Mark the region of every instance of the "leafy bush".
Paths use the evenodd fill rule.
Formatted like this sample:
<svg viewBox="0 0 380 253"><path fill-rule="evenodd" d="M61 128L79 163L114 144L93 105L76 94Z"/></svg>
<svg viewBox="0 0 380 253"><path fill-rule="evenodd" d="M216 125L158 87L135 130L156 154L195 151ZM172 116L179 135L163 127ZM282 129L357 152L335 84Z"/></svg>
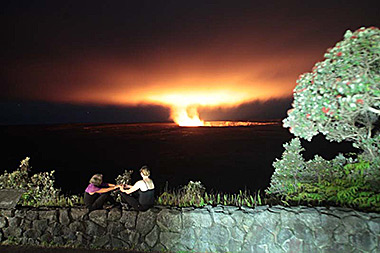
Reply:
<svg viewBox="0 0 380 253"><path fill-rule="evenodd" d="M29 172L31 169L29 162L30 158L26 157L21 163L18 169L10 173L6 171L0 176L0 189L21 189L25 190L18 203L24 206L72 206L76 204L83 204L83 198L74 195L74 196L67 197L61 194L59 189L54 188L54 170L50 172L43 172L35 174L30 177Z"/></svg>
<svg viewBox="0 0 380 253"><path fill-rule="evenodd" d="M298 138L295 138L288 143L284 144L285 150L281 158L276 160L273 164L275 171L271 179L271 184L266 193L282 198L286 202L321 204L330 204L380 211L380 173L378 169L374 169L373 163L363 159L363 156L359 156L355 159L351 157L347 158L340 154L332 160L328 161L317 155L311 160L305 161L300 153L304 150Z"/></svg>
<svg viewBox="0 0 380 253"><path fill-rule="evenodd" d="M297 81L297 85L294 91L294 97L293 108L288 111L288 116L284 121L284 127L289 127L291 132L296 136L309 140L314 136L320 133L326 136L326 139L333 141L351 141L355 147L363 150L367 160L373 160L380 155L379 117L380 113L380 30L374 27L366 28L361 28L354 32L348 31L344 34L344 39L325 52L325 60L314 65L312 72L301 75Z"/></svg>

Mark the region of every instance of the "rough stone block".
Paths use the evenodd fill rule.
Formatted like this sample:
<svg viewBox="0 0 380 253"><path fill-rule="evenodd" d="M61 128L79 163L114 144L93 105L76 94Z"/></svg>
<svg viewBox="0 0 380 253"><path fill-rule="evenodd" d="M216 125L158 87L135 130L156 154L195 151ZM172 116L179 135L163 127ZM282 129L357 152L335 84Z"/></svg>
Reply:
<svg viewBox="0 0 380 253"><path fill-rule="evenodd" d="M367 231L363 232L361 232L351 235L350 235L349 239L352 245L356 248L360 250L365 252L369 252L374 249L377 245L376 244L377 240L376 236L373 235Z"/></svg>
<svg viewBox="0 0 380 253"><path fill-rule="evenodd" d="M134 228L136 227L137 213L139 212L135 211L127 211L123 210L121 218L120 217L120 222L127 228Z"/></svg>
<svg viewBox="0 0 380 253"><path fill-rule="evenodd" d="M166 250L173 250L175 245L179 243L181 235L178 233L161 231L160 235L159 236L159 240Z"/></svg>
<svg viewBox="0 0 380 253"><path fill-rule="evenodd" d="M89 220L90 221L85 221L86 234L87 234L91 236L95 236L100 237L104 235L106 231L106 229L93 222Z"/></svg>
<svg viewBox="0 0 380 253"><path fill-rule="evenodd" d="M113 208L109 211L108 216L108 220L111 221L116 221L120 220L120 219L122 215L122 213L120 209L118 208Z"/></svg>
<svg viewBox="0 0 380 253"><path fill-rule="evenodd" d="M6 218L2 216L0 216L0 229L8 226L8 222Z"/></svg>
<svg viewBox="0 0 380 253"><path fill-rule="evenodd" d="M25 190L6 189L0 189L0 208L5 209L10 209L15 208L20 198L25 191Z"/></svg>
<svg viewBox="0 0 380 253"><path fill-rule="evenodd" d="M156 213L150 209L148 211L144 212L139 212L137 219L136 226L136 231L140 233L145 236L147 234L152 230L156 223L156 221L157 213Z"/></svg>
<svg viewBox="0 0 380 253"><path fill-rule="evenodd" d="M222 225L226 227L234 227L236 223L234 219L229 215L223 214L225 213L221 214L214 213L214 220L216 224L218 224Z"/></svg>
<svg viewBox="0 0 380 253"><path fill-rule="evenodd" d="M199 210L195 210L191 212L186 212L182 214L183 224L184 227L192 227L192 226L196 227L200 227L207 228L212 226L213 222L213 220L209 212L205 210L206 211Z"/></svg>
<svg viewBox="0 0 380 253"><path fill-rule="evenodd" d="M148 233L145 237L145 243L151 248L153 248L156 244L158 242L159 236L159 230L157 226L155 226L150 233Z"/></svg>
<svg viewBox="0 0 380 253"><path fill-rule="evenodd" d="M105 210L95 210L89 213L89 219L99 225L103 227L106 227L107 225L107 211Z"/></svg>
<svg viewBox="0 0 380 253"><path fill-rule="evenodd" d="M158 214L157 219L157 223L161 230L163 231L180 232L182 228L182 221L181 214L179 211L175 210L164 209Z"/></svg>
<svg viewBox="0 0 380 253"><path fill-rule="evenodd" d="M197 237L194 229L190 227L188 228L186 228L181 232L180 237L180 241L179 243L183 245L186 250L193 250L197 241Z"/></svg>
<svg viewBox="0 0 380 253"><path fill-rule="evenodd" d="M69 225L69 229L72 231L79 232L85 232L86 230L85 225L83 221L74 221Z"/></svg>
<svg viewBox="0 0 380 253"><path fill-rule="evenodd" d="M370 219L372 220L368 221L368 226L371 232L375 235L376 235L380 236L380 218L374 219Z"/></svg>
<svg viewBox="0 0 380 253"><path fill-rule="evenodd" d="M71 218L74 220L85 220L86 216L87 218L88 210L85 208L71 208L70 211Z"/></svg>
<svg viewBox="0 0 380 253"><path fill-rule="evenodd" d="M358 218L360 217L354 216L348 216L344 218L343 219L343 223L344 223L348 233L350 234L354 234L358 232L357 231L367 230L368 228L365 220Z"/></svg>
<svg viewBox="0 0 380 253"><path fill-rule="evenodd" d="M60 210L59 211L59 222L63 225L68 225L70 223L70 219L68 210L66 209L62 209Z"/></svg>
<svg viewBox="0 0 380 253"><path fill-rule="evenodd" d="M33 222L33 229L35 229L37 231L41 234L46 230L47 230L49 226L48 225L48 220L36 220L34 221Z"/></svg>
<svg viewBox="0 0 380 253"><path fill-rule="evenodd" d="M40 211L39 214L39 219L46 220L49 222L54 222L58 221L57 210L48 210L46 211Z"/></svg>

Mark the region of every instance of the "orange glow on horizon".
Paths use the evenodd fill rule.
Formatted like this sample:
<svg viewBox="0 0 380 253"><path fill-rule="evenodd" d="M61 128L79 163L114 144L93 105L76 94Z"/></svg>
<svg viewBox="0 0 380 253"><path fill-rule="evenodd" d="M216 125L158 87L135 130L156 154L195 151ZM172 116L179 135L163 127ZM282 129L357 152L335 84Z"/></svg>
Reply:
<svg viewBox="0 0 380 253"><path fill-rule="evenodd" d="M249 98L246 93L242 92L234 92L230 90L215 90L207 93L197 92L187 93L183 93L154 95L148 98L151 101L156 102L167 105L171 108L171 119L180 126L205 126L204 120L200 119L198 111L198 106L215 106L238 105L245 101Z"/></svg>

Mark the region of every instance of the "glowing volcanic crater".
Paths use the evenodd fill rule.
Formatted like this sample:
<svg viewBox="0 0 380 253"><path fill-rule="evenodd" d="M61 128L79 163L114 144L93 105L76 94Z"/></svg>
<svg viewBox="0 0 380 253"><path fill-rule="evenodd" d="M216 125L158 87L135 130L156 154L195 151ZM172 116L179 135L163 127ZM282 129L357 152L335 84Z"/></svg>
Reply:
<svg viewBox="0 0 380 253"><path fill-rule="evenodd" d="M198 106L236 106L244 102L249 100L248 94L244 93L228 91L214 91L216 92L198 93L194 92L190 93L169 94L152 96L148 99L152 101L167 105L171 108L171 119L180 126L188 127L207 126L211 127L234 126L249 126L258 123L250 122L217 121L205 121L199 118Z"/></svg>

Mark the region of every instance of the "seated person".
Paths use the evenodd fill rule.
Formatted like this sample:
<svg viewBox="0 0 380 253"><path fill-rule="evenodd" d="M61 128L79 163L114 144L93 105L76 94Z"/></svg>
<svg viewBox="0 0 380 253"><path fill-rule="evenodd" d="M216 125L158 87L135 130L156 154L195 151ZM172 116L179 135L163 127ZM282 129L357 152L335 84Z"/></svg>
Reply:
<svg viewBox="0 0 380 253"><path fill-rule="evenodd" d="M143 211L147 210L154 205L154 185L153 180L149 178L150 172L147 166L143 166L140 170L140 174L142 178L142 180L136 182L133 186L129 185L125 185L124 187L120 187L121 195L121 201L131 206L136 210ZM136 198L130 194L135 192L138 191L138 197Z"/></svg>
<svg viewBox="0 0 380 253"><path fill-rule="evenodd" d="M110 202L113 206L117 206L117 204L115 200L110 196L111 191L116 190L114 189L119 189L119 186L117 185L107 183L103 183L103 175L101 174L97 174L93 175L89 182L90 183L86 189L85 191L84 198L84 202L86 207L91 211L103 208L103 206L106 202L106 201Z"/></svg>

